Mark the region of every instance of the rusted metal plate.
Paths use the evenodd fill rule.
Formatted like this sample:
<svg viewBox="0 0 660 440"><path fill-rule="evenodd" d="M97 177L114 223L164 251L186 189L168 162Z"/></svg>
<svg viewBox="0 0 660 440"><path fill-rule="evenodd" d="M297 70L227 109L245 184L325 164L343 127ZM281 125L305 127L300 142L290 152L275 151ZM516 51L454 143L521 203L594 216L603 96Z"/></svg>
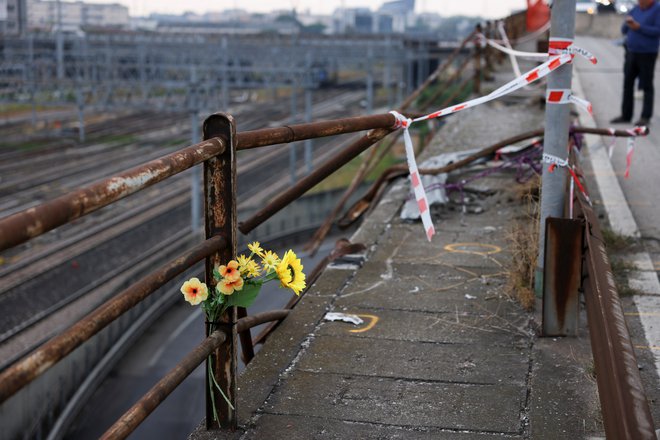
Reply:
<svg viewBox="0 0 660 440"><path fill-rule="evenodd" d="M546 221L545 254L543 296L543 323L542 327L544 336L576 336L578 332L579 300L579 289L581 281L582 253L582 241L583 221L577 220L548 217Z"/></svg>

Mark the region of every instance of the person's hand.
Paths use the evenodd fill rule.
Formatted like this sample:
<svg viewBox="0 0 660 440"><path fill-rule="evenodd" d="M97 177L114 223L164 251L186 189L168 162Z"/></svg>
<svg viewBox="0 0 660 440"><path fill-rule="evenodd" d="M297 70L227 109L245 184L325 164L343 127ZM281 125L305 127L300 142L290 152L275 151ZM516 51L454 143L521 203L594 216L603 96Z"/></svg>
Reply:
<svg viewBox="0 0 660 440"><path fill-rule="evenodd" d="M626 15L625 21L628 27L631 29L635 31L640 29L641 25L637 22L636 22L632 16L628 15L627 17Z"/></svg>

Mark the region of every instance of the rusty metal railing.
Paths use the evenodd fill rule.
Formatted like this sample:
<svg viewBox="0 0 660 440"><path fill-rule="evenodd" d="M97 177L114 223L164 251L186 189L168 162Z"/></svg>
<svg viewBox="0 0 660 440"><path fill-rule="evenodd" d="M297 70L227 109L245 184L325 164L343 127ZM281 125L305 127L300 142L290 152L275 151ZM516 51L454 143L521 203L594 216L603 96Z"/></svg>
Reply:
<svg viewBox="0 0 660 440"><path fill-rule="evenodd" d="M575 219L548 219L548 224L554 225L548 229L546 239L563 246L561 250L553 246L546 247L546 264L551 270L560 271L563 278L574 278L560 285L554 284L548 288L555 291L549 299L548 292L544 287L544 328L570 330L578 324L569 322L577 319L578 295L577 288L581 285L585 298L588 324L604 427L608 439L656 439L654 422L641 378L631 338L628 330L598 219L589 201L581 191L576 191L574 198L576 202ZM569 162L577 166L577 175L582 175L575 154L572 150ZM582 129L584 133L606 134L600 129ZM624 131L618 131L618 135L624 136L629 135ZM548 316L546 306L550 307L552 316ZM559 261L554 269L552 260ZM586 184L582 181L582 185L586 190Z"/></svg>
<svg viewBox="0 0 660 440"><path fill-rule="evenodd" d="M205 221L206 240L193 249L168 263L125 290L31 353L0 373L0 405L5 402L113 321L193 264L204 259L210 288L214 288L213 267L236 256L236 231L247 233L394 130L398 121L392 114L386 114L348 118L236 133L234 119L228 115L219 113L211 116L204 122L204 141L45 203L0 219L0 250L8 249L126 197L196 165L203 164L205 184L204 188L206 212ZM228 397L229 403L212 387L216 395L211 398L207 387L207 428L236 429L236 398L237 340L240 336L244 358L248 361L253 355L250 330L254 325L283 319L288 311L275 311L248 317L244 309L230 308L217 324L221 330L212 333L113 426L106 434L106 438L124 438L197 366L210 356L213 360L213 376ZM364 136L335 155L250 218L238 224L236 216L236 151L320 137L366 131ZM438 75L436 70L400 107L407 108ZM211 400L217 402L220 424L214 422L211 412ZM453 54L445 64L453 62Z"/></svg>

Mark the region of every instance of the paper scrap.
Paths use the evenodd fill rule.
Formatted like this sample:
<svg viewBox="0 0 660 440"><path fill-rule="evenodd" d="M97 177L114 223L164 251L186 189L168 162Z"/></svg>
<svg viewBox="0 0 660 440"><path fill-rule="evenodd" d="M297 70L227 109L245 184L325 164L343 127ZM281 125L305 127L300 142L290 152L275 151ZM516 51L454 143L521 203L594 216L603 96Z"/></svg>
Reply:
<svg viewBox="0 0 660 440"><path fill-rule="evenodd" d="M338 313L334 312L328 312L324 317L325 320L330 321L341 321L354 324L355 325L360 325L364 322L359 316L351 314Z"/></svg>

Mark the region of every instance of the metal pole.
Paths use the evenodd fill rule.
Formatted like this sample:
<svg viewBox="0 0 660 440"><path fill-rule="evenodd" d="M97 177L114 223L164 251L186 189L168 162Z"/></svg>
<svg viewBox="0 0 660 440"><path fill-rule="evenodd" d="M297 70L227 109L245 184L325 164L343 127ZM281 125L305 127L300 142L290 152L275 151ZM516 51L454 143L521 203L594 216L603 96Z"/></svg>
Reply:
<svg viewBox="0 0 660 440"><path fill-rule="evenodd" d="M306 61L306 65L305 108L305 122L309 124L312 120L312 67L311 54L307 52ZM311 173L313 168L312 139L307 139L304 143L304 155L307 174Z"/></svg>
<svg viewBox="0 0 660 440"><path fill-rule="evenodd" d="M228 112L229 100L228 70L227 42L227 38L223 37L221 42L221 46L223 54L222 60L221 73L222 73L221 88L222 109Z"/></svg>
<svg viewBox="0 0 660 440"><path fill-rule="evenodd" d="M206 259L206 280L212 290L216 287L213 272L215 267L228 261L236 256L237 215L236 210L236 136L234 119L228 114L217 113L208 117L204 122L203 131L205 140L219 137L225 142L226 148L222 154L207 160L204 164L206 213L205 218L206 239L219 235L225 237L228 246ZM207 362L206 405L206 429L228 428L233 431L237 428L236 400L237 384L237 329L235 325L237 318L237 307L232 307L213 325L218 329L225 329L228 337L209 357ZM214 379L230 401L231 407L214 385L213 387L208 374L213 374ZM219 418L219 423L214 420L212 402L214 400ZM211 333L212 328L207 324L207 333Z"/></svg>
<svg viewBox="0 0 660 440"><path fill-rule="evenodd" d="M535 278L535 291L538 298L542 295L544 282L543 278L545 237L545 220L549 217L563 217L564 201L566 190L566 178L567 172L564 167L558 167L550 174L548 167L544 165L542 174L541 211L538 242L539 248ZM544 154L549 154L565 160L568 155L567 147L569 131L569 106L565 104L546 104L545 123ZM575 30L575 0L555 1L551 11L551 25L550 38L573 39ZM560 67L548 76L547 89L571 89L572 69L572 64L568 63Z"/></svg>
<svg viewBox="0 0 660 440"><path fill-rule="evenodd" d="M56 59L57 79L61 81L64 77L63 52L63 44L62 21L62 9L61 0L57 0L57 21L56 44Z"/></svg>
<svg viewBox="0 0 660 440"><path fill-rule="evenodd" d="M191 212L191 231L195 234L201 227L201 186L200 182L201 178L201 167L195 166L191 168L191 202L190 206ZM191 129L191 145L199 143L199 109L197 95L197 88L196 71L193 65L191 68L191 82L189 90L190 115Z"/></svg>
<svg viewBox="0 0 660 440"><path fill-rule="evenodd" d="M391 59L388 55L385 64L385 68L383 81L386 92L387 98L387 104L388 108L392 108L393 104L392 100L393 96L391 87L392 67ZM392 44L391 39L388 37L386 41L387 46L385 54L391 54L392 52L391 48Z"/></svg>
<svg viewBox="0 0 660 440"><path fill-rule="evenodd" d="M28 74L29 76L30 91L31 113L31 125L33 129L36 128L37 119L36 116L36 102L35 98L36 90L36 82L34 64L34 39L31 33L28 37L29 68Z"/></svg>
<svg viewBox="0 0 660 440"><path fill-rule="evenodd" d="M76 96L78 112L79 125L78 129L79 133L79 140L81 143L85 142L85 133L84 110L85 105L84 98L80 82L81 81L77 81L78 85L76 88Z"/></svg>
<svg viewBox="0 0 660 440"><path fill-rule="evenodd" d="M304 141L304 154L307 174L311 173L313 168L312 139L308 139ZM312 90L310 85L305 90L305 122L310 123L312 119Z"/></svg>
<svg viewBox="0 0 660 440"><path fill-rule="evenodd" d="M373 75L373 65L372 67L373 50L371 46L368 48L367 61L367 79L366 84L367 88L366 93L366 99L367 103L366 110L367 114L371 114L373 110L373 95L374 97L373 88L373 82L374 84Z"/></svg>
<svg viewBox="0 0 660 440"><path fill-rule="evenodd" d="M296 151L297 147L297 143L294 142L289 144L289 153L290 171L291 183L295 184L297 180L296 173L297 169L296 168L297 156ZM295 83L292 83L291 94L291 113L290 120L291 124L295 124L297 117L297 88L295 87Z"/></svg>

